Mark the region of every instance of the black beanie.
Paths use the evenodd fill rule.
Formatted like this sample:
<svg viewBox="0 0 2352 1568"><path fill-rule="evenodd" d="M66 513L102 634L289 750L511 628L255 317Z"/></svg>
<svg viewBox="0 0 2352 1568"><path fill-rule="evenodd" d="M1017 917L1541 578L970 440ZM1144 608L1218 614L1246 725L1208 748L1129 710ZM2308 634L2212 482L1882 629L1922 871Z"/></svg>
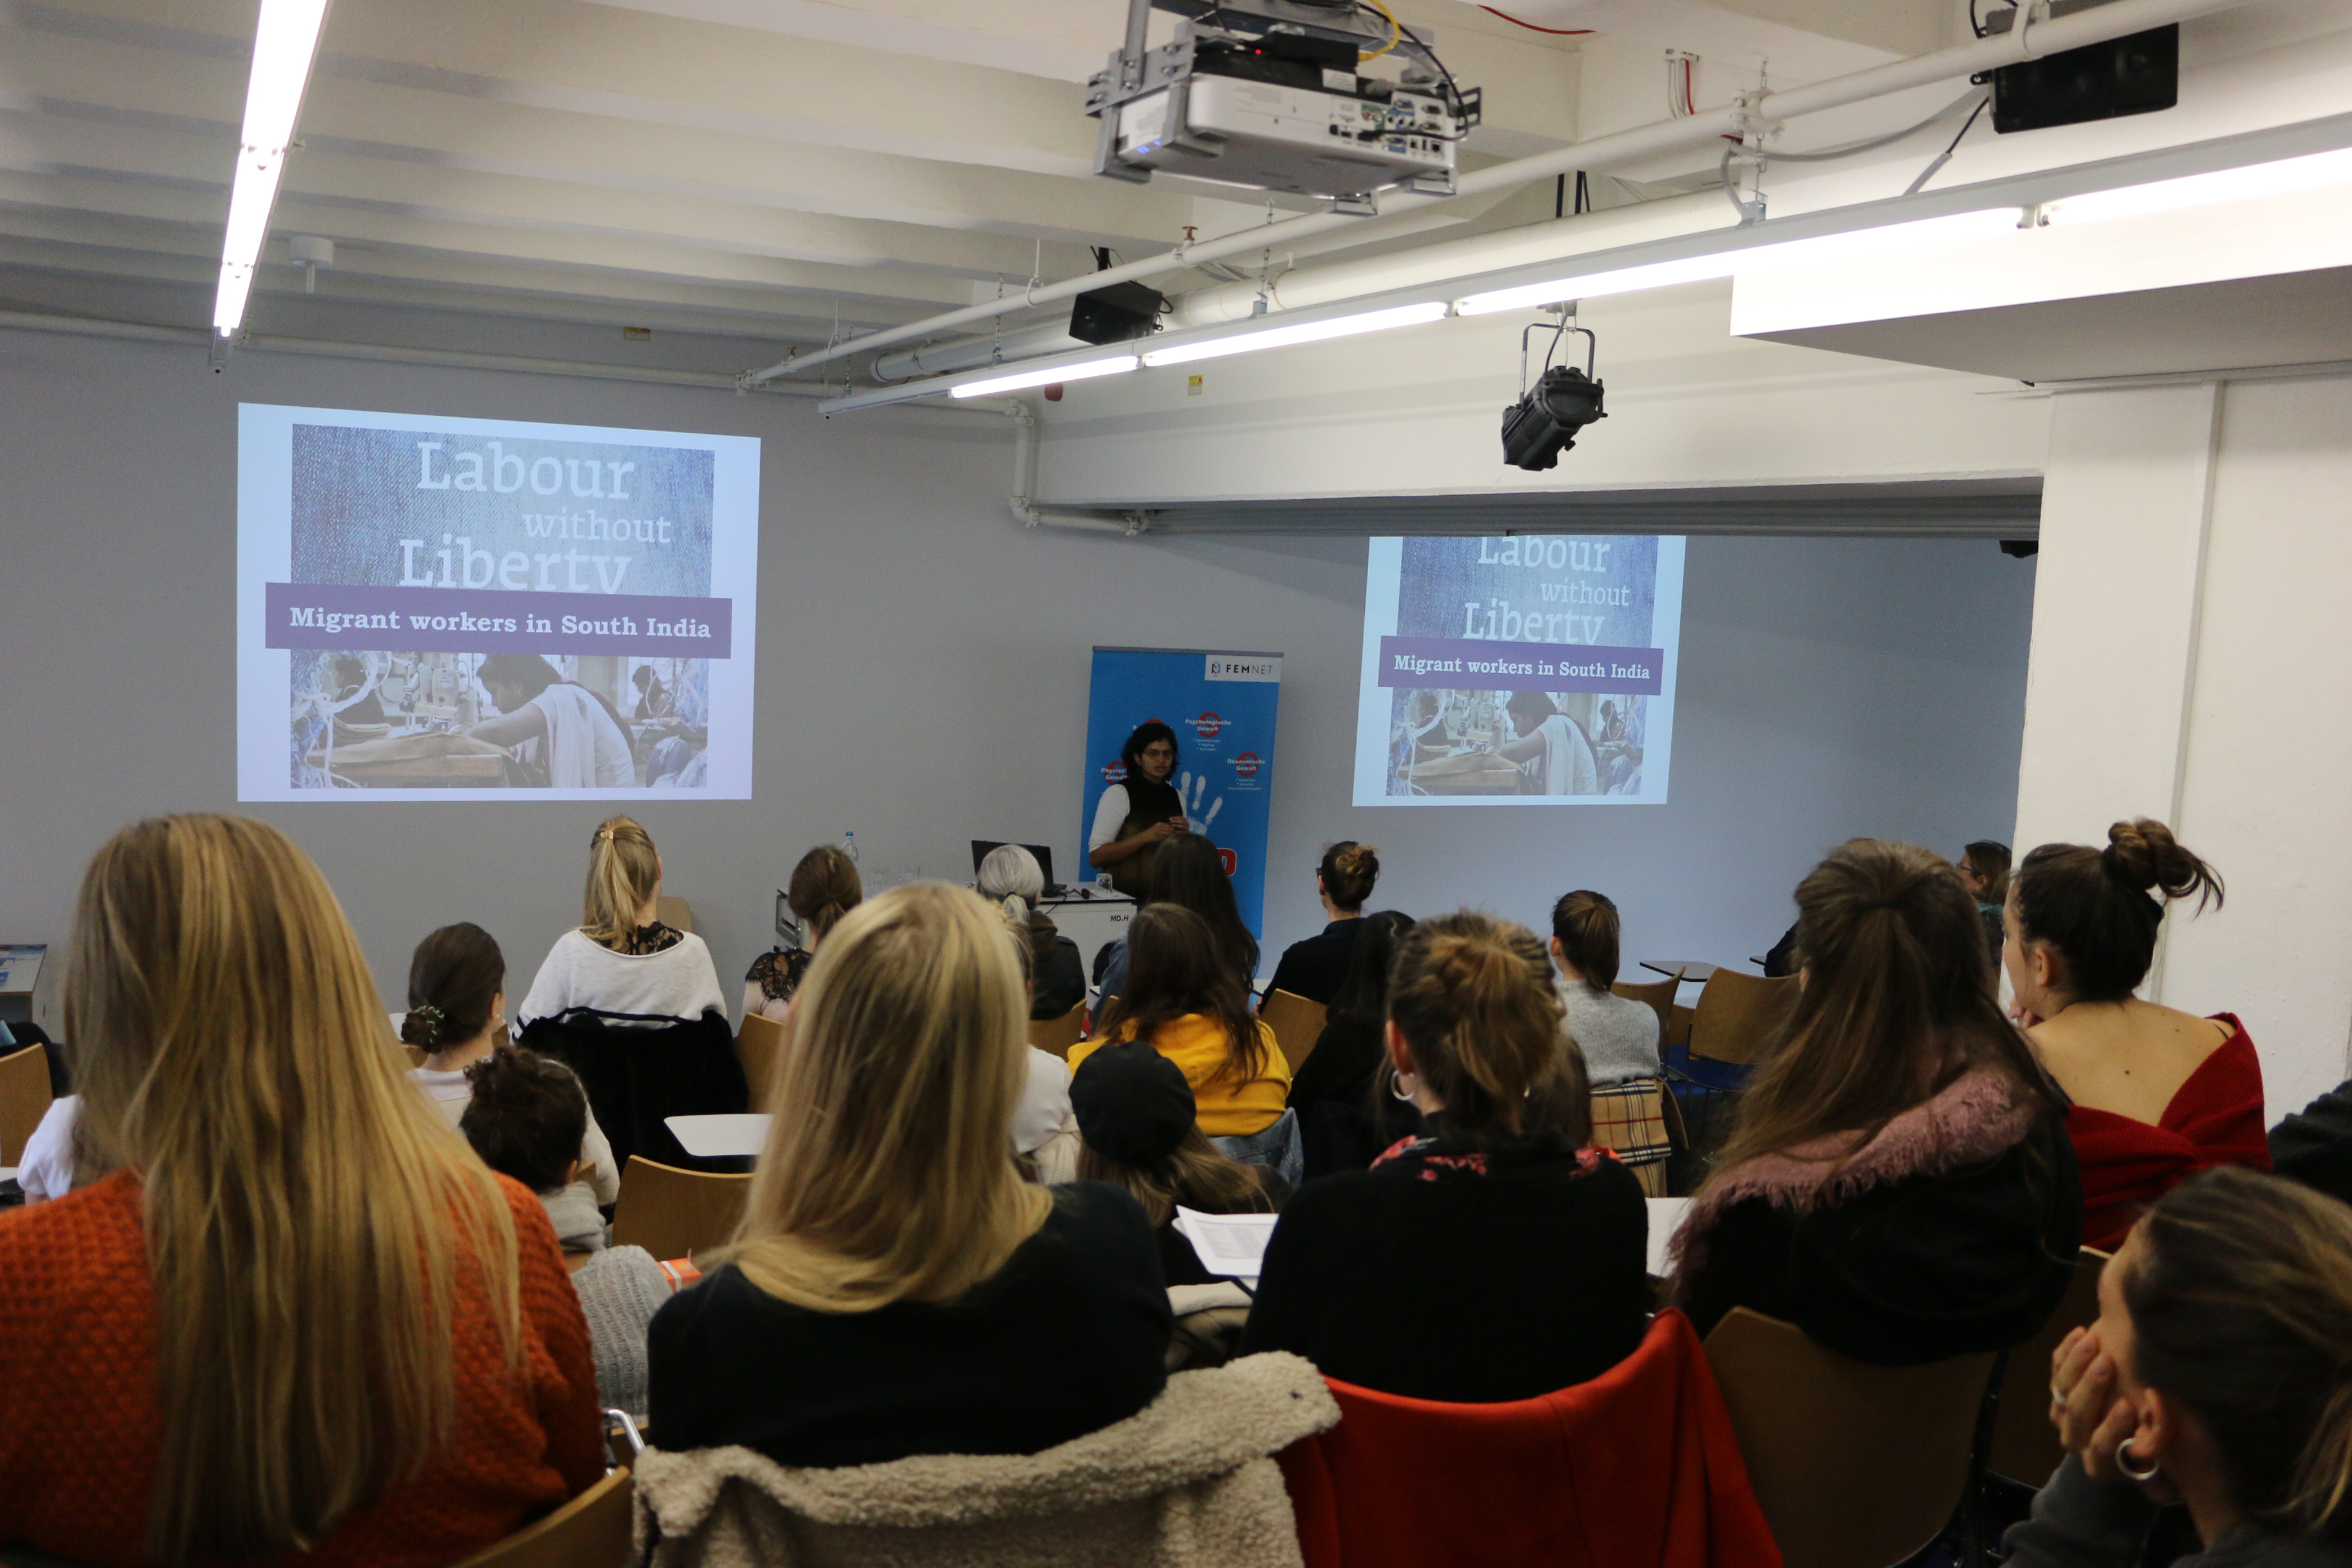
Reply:
<svg viewBox="0 0 2352 1568"><path fill-rule="evenodd" d="M1075 1072L1070 1089L1071 1101L1083 1140L1099 1154L1125 1165L1147 1168L1156 1165L1178 1148L1198 1116L1194 1098L1181 1069L1146 1042L1108 1045L1089 1055Z"/></svg>

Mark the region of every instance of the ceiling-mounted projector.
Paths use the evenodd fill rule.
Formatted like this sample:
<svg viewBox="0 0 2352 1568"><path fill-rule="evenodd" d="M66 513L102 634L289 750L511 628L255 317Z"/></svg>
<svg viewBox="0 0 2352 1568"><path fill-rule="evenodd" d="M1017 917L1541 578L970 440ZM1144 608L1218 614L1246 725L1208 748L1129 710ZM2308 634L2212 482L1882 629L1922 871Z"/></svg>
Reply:
<svg viewBox="0 0 2352 1568"><path fill-rule="evenodd" d="M1140 183L1160 170L1256 189L1366 203L1378 189L1402 184L1439 195L1452 192L1460 141L1479 119L1479 90L1460 89L1426 42L1362 0L1129 0L1127 41L1089 85L1087 112L1100 121L1097 173ZM1180 16L1172 41L1157 48L1145 47L1149 15L1156 8ZM1360 74L1359 66L1387 55L1403 63L1395 80Z"/></svg>

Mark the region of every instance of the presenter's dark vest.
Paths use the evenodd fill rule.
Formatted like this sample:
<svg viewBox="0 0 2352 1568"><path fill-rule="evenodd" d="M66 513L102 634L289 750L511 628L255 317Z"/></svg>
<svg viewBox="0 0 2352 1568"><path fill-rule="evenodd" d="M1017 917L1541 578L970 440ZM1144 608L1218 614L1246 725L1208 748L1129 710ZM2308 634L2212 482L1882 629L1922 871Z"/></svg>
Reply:
<svg viewBox="0 0 2352 1568"><path fill-rule="evenodd" d="M1124 783L1130 806L1116 836L1123 840L1149 829L1151 826L1185 815L1181 796L1171 786L1130 773ZM1150 843L1110 868L1114 889L1141 901L1151 898L1160 843Z"/></svg>

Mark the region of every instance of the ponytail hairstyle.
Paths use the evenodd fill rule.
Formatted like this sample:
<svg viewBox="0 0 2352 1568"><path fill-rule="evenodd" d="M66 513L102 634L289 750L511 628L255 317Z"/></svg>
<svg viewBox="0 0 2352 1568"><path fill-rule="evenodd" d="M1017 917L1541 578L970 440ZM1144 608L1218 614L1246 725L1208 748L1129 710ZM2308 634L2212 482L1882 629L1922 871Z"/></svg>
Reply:
<svg viewBox="0 0 2352 1568"><path fill-rule="evenodd" d="M615 816L604 821L594 834L585 889L583 931L593 940L608 948L616 948L636 930L636 913L656 890L662 879L660 863L652 839L642 826L627 816Z"/></svg>
<svg viewBox="0 0 2352 1568"><path fill-rule="evenodd" d="M1054 933L1031 923L1035 905L1045 885L1043 871L1034 854L1024 846L1010 843L998 846L982 859L976 874L976 887L981 896L1000 905L1009 926L1034 956L1040 956L1054 944Z"/></svg>
<svg viewBox="0 0 2352 1568"><path fill-rule="evenodd" d="M2000 1009L1978 909L1951 861L1918 846L1856 838L1834 849L1797 888L1796 948L1808 972L1782 1039L1771 1047L1741 1099L1737 1122L1709 1181L1719 1180L1744 1161L1838 1135L1858 1149L1896 1116L1927 1100L1972 1067L1990 1068L2011 1082L2013 1093L2056 1115L2063 1101L2022 1036ZM1824 1163L1822 1180L1835 1174L1840 1160Z"/></svg>
<svg viewBox="0 0 2352 1568"><path fill-rule="evenodd" d="M1616 905L1606 896L1596 891L1578 890L1563 895L1555 905L1551 916L1552 934L1559 943L1565 962L1580 974L1582 983L1595 994L1608 994L1620 969L1620 921Z"/></svg>
<svg viewBox="0 0 2352 1568"><path fill-rule="evenodd" d="M1979 840L1966 844L1963 853L1973 870L1986 880L1987 886L1977 897L1982 904L2000 905L2006 902L2010 886L2012 854L2010 847L1998 841Z"/></svg>
<svg viewBox="0 0 2352 1568"><path fill-rule="evenodd" d="M1348 915L1359 915L1375 886L1381 869L1376 847L1353 841L1339 841L1326 848L1317 869L1326 893L1335 909Z"/></svg>
<svg viewBox="0 0 2352 1568"><path fill-rule="evenodd" d="M495 1001L504 985L505 969L500 947L485 930L470 922L460 922L437 929L420 942L414 953L407 990L407 1011L401 1026L402 1040L429 1056L478 1037L489 1024Z"/></svg>
<svg viewBox="0 0 2352 1568"><path fill-rule="evenodd" d="M2142 818L2112 825L2105 850L2077 845L2046 844L2029 853L2011 879L2011 896L2026 942L2048 943L2066 964L2064 990L2075 1001L2115 1002L2129 997L2148 973L2167 902L2196 893L2199 911L2223 905L2222 879L2213 868L2179 844L2164 823Z"/></svg>
<svg viewBox="0 0 2352 1568"><path fill-rule="evenodd" d="M561 1062L519 1047L499 1049L466 1069L471 1091L458 1128L488 1168L519 1182L536 1194L546 1194L562 1187L572 1164L580 1158L590 1113L584 1089L572 1070Z"/></svg>
<svg viewBox="0 0 2352 1568"><path fill-rule="evenodd" d="M1124 994L1114 999L1095 1030L1105 1040L1137 1039L1150 1043L1160 1028L1188 1015L1204 1015L1223 1027L1228 1038L1227 1059L1208 1083L1246 1084L1265 1069L1266 1054L1259 1021L1250 1010L1248 993L1217 945L1207 921L1189 909L1171 901L1158 901L1137 910L1129 930L1129 970Z"/></svg>
<svg viewBox="0 0 2352 1568"><path fill-rule="evenodd" d="M1567 1036L1546 950L1528 929L1482 913L1464 910L1420 921L1399 939L1388 994L1389 1018L1402 1036L1415 1072L1442 1100L1447 1128L1475 1142L1507 1141L1555 1128L1580 1147L1591 1137L1589 1078L1580 1050Z"/></svg>
<svg viewBox="0 0 2352 1568"><path fill-rule="evenodd" d="M2122 1298L2131 1319L2133 1366L2140 1383L2180 1401L2210 1436L2226 1468L2231 1501L2272 1528L2294 1535L2352 1538L2352 1208L2296 1184L2240 1166L2225 1166L2192 1177L2156 1203L2136 1230L2137 1246L2122 1280Z"/></svg>
<svg viewBox="0 0 2352 1568"><path fill-rule="evenodd" d="M794 867L786 895L786 902L803 928L803 946L814 949L841 919L863 901L862 884L856 864L837 846L822 846L809 850Z"/></svg>

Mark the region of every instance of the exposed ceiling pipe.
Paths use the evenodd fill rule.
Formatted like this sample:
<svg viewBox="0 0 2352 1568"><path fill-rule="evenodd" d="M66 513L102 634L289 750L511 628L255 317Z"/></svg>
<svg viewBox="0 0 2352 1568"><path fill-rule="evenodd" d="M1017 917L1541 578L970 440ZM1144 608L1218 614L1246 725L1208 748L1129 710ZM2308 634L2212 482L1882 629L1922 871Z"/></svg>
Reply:
<svg viewBox="0 0 2352 1568"><path fill-rule="evenodd" d="M1657 122L1459 175L1454 196L1427 198L1414 207L1501 192L1577 171L1598 171L1733 136L1769 137L1787 119L1844 106L2241 6L2251 0L2117 0L2062 17L2049 17L2046 0L2028 0L2018 24L2006 32L1811 85L1734 101L1683 119ZM1368 221L1324 210L1173 249L1157 256L845 341L828 349L793 355L740 378L750 387L808 367L949 332L961 327L1055 302L1110 283L1152 278L1234 256L1290 246L1295 241Z"/></svg>
<svg viewBox="0 0 2352 1568"><path fill-rule="evenodd" d="M942 374L979 367L1001 359L1011 360L1062 352L1080 346L1080 341L1071 336L1061 322L1045 322L996 337L973 338L955 342L925 345L910 351L880 356L872 369L877 382L902 381L912 376Z"/></svg>
<svg viewBox="0 0 2352 1568"><path fill-rule="evenodd" d="M1139 510L1101 510L1037 506L1034 500L1037 479L1039 422L1035 410L1024 401L1006 401L1002 411L1015 420L1014 479L1009 504L1013 517L1030 530L1044 526L1136 536L1149 531L1152 513Z"/></svg>

